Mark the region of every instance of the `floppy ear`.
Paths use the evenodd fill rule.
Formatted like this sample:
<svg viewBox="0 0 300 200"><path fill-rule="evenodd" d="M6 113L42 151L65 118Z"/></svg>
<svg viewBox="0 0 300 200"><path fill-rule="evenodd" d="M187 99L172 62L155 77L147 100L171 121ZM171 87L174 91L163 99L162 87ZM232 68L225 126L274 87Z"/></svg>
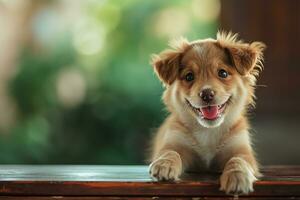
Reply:
<svg viewBox="0 0 300 200"><path fill-rule="evenodd" d="M227 33L222 32L224 33L218 33L217 38L217 40L221 46L222 47L223 47L228 54L230 58L232 63L236 69L241 75L245 75L252 72L256 68L260 69L264 66L262 66L263 55L263 51L266 47L265 43L259 42L254 42L250 44L249 43L245 43L239 40L237 40L237 34Z"/></svg>
<svg viewBox="0 0 300 200"><path fill-rule="evenodd" d="M153 55L152 58L152 64L154 68L154 70L157 75L162 82L168 85L171 85L176 79L178 74L180 63L180 57L181 57L180 53L173 51L170 50L166 50L158 55Z"/></svg>
<svg viewBox="0 0 300 200"><path fill-rule="evenodd" d="M232 62L236 68L236 69L241 75L245 75L252 72L251 71L255 68L254 67L259 65L261 69L263 50L265 49L265 45L263 43L259 42L254 42L250 44L239 45L235 45L230 47L225 47L225 48L229 54L230 57Z"/></svg>
<svg viewBox="0 0 300 200"><path fill-rule="evenodd" d="M154 70L160 80L166 85L171 85L176 79L178 75L180 67L180 61L184 52L188 46L189 44L187 40L183 38L173 42L170 46L173 48L172 49L168 49L162 52L158 55L152 55L152 59L151 63L154 68Z"/></svg>

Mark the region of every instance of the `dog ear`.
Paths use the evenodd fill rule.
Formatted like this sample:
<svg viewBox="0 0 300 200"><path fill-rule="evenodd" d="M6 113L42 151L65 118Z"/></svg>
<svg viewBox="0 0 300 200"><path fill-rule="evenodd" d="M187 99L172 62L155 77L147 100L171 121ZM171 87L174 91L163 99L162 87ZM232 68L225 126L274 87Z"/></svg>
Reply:
<svg viewBox="0 0 300 200"><path fill-rule="evenodd" d="M153 55L152 58L152 63L155 72L159 78L164 84L171 85L176 79L178 74L180 62L180 57L181 57L180 53L171 50L167 50L157 55Z"/></svg>
<svg viewBox="0 0 300 200"><path fill-rule="evenodd" d="M227 47L225 48L227 52L228 52L232 62L238 72L242 75L246 75L247 73L251 73L251 72L255 67L256 66L262 67L262 60L263 50L265 49L265 45L263 43L259 42L254 42L250 44L238 45L236 45L231 47Z"/></svg>
<svg viewBox="0 0 300 200"><path fill-rule="evenodd" d="M222 32L224 33L218 33L217 40L221 46L222 47L223 47L228 54L230 58L232 63L236 69L241 75L245 75L252 72L256 71L258 71L253 69L257 68L260 69L264 66L262 65L263 55L263 51L266 47L265 43L259 42L254 42L250 44L249 43L245 43L239 40L237 40L237 34L227 33Z"/></svg>
<svg viewBox="0 0 300 200"><path fill-rule="evenodd" d="M151 63L154 68L154 70L160 80L166 85L170 85L175 81L178 76L179 71L180 67L180 61L185 50L188 46L189 44L187 40L183 38L179 38L181 39L172 42L170 46L172 47L172 49L168 49L164 51L157 55L152 55Z"/></svg>

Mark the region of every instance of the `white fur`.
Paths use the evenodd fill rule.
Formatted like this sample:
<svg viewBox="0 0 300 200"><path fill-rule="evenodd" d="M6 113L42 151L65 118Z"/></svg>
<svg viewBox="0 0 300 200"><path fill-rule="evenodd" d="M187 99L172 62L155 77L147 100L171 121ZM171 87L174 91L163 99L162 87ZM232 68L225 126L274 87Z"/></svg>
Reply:
<svg viewBox="0 0 300 200"><path fill-rule="evenodd" d="M234 107L234 111L229 111L226 118L227 118L227 123L231 123L240 116L245 107L247 96L247 89L242 82L242 80L240 79L238 79L238 86L237 90L241 90L241 92L239 94L238 91L236 91L233 92L233 96L235 96L235 98L239 98L233 100L235 105Z"/></svg>
<svg viewBox="0 0 300 200"><path fill-rule="evenodd" d="M180 156L177 152L173 151L170 151L166 152L150 164L149 168L149 172L152 178L156 180L178 180L180 175L182 172L182 164ZM180 160L175 165L176 159Z"/></svg>
<svg viewBox="0 0 300 200"><path fill-rule="evenodd" d="M172 88L170 88L172 93L171 94L171 98L173 99L171 99L174 105L175 103L176 105L177 99L177 93L178 83L176 80L172 86Z"/></svg>
<svg viewBox="0 0 300 200"><path fill-rule="evenodd" d="M196 51L199 56L201 56L203 54L204 50L201 46L197 45L194 45L192 48Z"/></svg>
<svg viewBox="0 0 300 200"><path fill-rule="evenodd" d="M205 163L207 168L208 168L212 160L218 152L219 147L222 134L222 131L219 130L219 128L207 129L206 128L190 133L193 135L188 134L184 135L181 133L176 132L175 130L169 133L170 134L165 134L164 141L169 144L178 144L188 147L186 148L191 148L202 158Z"/></svg>
<svg viewBox="0 0 300 200"><path fill-rule="evenodd" d="M198 144L197 146L193 146L194 150L202 157L206 164L206 167L209 167L211 160L213 159L217 152L218 146L219 145L222 134L222 131L219 130L219 128L208 128L210 129L205 128L205 129L200 130L193 133Z"/></svg>
<svg viewBox="0 0 300 200"><path fill-rule="evenodd" d="M223 174L222 174L220 179L221 185L220 189L226 191L227 193L239 191L244 193L245 194L246 194L253 191L253 183L258 179L254 176L254 172L250 165L243 159L239 157L232 157L229 162L233 162L236 163L234 168L224 169Z"/></svg>
<svg viewBox="0 0 300 200"><path fill-rule="evenodd" d="M175 131L170 132L169 134L165 134L165 137L163 138L166 143L171 144L179 144L184 146L189 147L192 141L191 140L189 137L184 137L184 134L180 133L179 132L174 130Z"/></svg>
<svg viewBox="0 0 300 200"><path fill-rule="evenodd" d="M213 87L210 85L204 85L201 90L210 89Z"/></svg>
<svg viewBox="0 0 300 200"><path fill-rule="evenodd" d="M229 141L224 141L227 142L225 149L227 147L229 148L241 146L248 146L249 144L250 139L249 136L248 131L244 130L244 131L240 133L235 136L231 137Z"/></svg>

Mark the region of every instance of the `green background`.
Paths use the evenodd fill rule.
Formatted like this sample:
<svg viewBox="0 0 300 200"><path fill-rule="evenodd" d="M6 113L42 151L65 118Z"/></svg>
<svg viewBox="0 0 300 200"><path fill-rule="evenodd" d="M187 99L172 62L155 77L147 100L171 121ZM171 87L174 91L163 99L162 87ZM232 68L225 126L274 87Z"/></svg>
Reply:
<svg viewBox="0 0 300 200"><path fill-rule="evenodd" d="M209 19L201 18L193 8L199 2L191 1L164 1L110 0L108 1L84 1L80 6L80 16L58 31L54 32L64 19L64 15L57 15L61 1L40 1L38 8L32 11L28 30L32 35L31 40L26 41L19 48L19 52L15 75L11 78L7 87L8 94L16 106L17 116L13 126L7 130L2 130L0 136L0 163L6 164L139 164L144 163L152 132L157 128L167 114L161 101L162 86L156 77L149 63L151 53L158 53L167 47L168 41L173 38L183 35L190 40L208 37L214 37L218 26L216 16ZM82 94L82 81L84 85L84 95L79 95L81 99L73 103L60 96L56 88L66 86L71 95ZM200 1L202 6L212 12L218 12L218 1ZM67 87L65 82L68 78L73 77L75 81L75 86ZM77 88L76 80L80 82ZM166 28L171 24L171 29ZM61 80L60 87L58 80ZM60 14L65 12L60 10Z"/></svg>

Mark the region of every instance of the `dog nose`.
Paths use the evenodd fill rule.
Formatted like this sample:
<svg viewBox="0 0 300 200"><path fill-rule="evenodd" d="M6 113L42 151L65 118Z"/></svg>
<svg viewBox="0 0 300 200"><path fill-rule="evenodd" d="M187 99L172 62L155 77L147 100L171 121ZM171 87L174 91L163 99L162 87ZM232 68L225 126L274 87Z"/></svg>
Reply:
<svg viewBox="0 0 300 200"><path fill-rule="evenodd" d="M201 91L200 96L203 101L207 103L209 103L213 100L215 93L213 90L209 89L205 89Z"/></svg>

